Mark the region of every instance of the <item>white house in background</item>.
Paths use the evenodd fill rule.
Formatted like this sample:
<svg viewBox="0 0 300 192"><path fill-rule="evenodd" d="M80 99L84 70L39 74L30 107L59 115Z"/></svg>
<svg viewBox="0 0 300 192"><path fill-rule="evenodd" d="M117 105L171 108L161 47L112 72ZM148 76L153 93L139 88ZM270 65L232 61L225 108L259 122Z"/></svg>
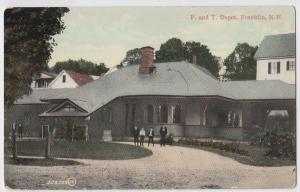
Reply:
<svg viewBox="0 0 300 192"><path fill-rule="evenodd" d="M49 85L49 88L57 89L58 88L75 88L92 81L97 78L96 77L98 76L92 76L85 74L78 73L73 71L62 70L56 77Z"/></svg>
<svg viewBox="0 0 300 192"><path fill-rule="evenodd" d="M295 33L290 33L288 34L282 34L265 36L258 49L254 57L255 57L257 61L257 65L256 80L281 80L287 83L291 84L295 84L296 64L296 37Z"/></svg>
<svg viewBox="0 0 300 192"><path fill-rule="evenodd" d="M31 84L31 88L48 88L48 86L57 75L58 74L47 72L48 71L44 71L37 77L33 78L33 80Z"/></svg>

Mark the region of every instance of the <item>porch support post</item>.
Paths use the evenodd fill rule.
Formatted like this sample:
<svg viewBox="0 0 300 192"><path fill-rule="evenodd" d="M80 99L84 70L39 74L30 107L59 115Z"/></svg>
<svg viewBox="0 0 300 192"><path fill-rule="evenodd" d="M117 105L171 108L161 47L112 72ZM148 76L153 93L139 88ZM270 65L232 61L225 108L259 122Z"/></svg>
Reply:
<svg viewBox="0 0 300 192"><path fill-rule="evenodd" d="M72 127L72 131L71 138L72 136L71 140L73 143L74 138L74 124Z"/></svg>
<svg viewBox="0 0 300 192"><path fill-rule="evenodd" d="M184 102L180 105L182 105L182 118L181 119L182 123L183 127L182 125L183 129L183 137L187 136L186 135L186 102Z"/></svg>
<svg viewBox="0 0 300 192"><path fill-rule="evenodd" d="M239 109L238 112L239 121L238 126L241 127L243 126L243 114L242 110Z"/></svg>
<svg viewBox="0 0 300 192"><path fill-rule="evenodd" d="M167 124L172 124L173 122L172 123L173 118L172 115L173 117L172 105L173 107L172 103L167 102L169 103L167 104L168 108L168 115Z"/></svg>
<svg viewBox="0 0 300 192"><path fill-rule="evenodd" d="M88 130L88 125L85 125L85 142L88 142L89 137Z"/></svg>
<svg viewBox="0 0 300 192"><path fill-rule="evenodd" d="M242 119L243 127L247 129L250 129L252 125L251 124L252 118L251 111L251 107L250 109L249 104L244 104L243 107L243 112Z"/></svg>
<svg viewBox="0 0 300 192"><path fill-rule="evenodd" d="M154 125L159 123L158 118L158 105L155 103L152 104L153 108L153 123Z"/></svg>
<svg viewBox="0 0 300 192"><path fill-rule="evenodd" d="M243 112L242 116L243 138L247 137L248 138L253 134L253 130L251 129L252 127L252 116L251 112L252 113L250 105L251 104L245 103L241 106L243 107L242 112L243 110L242 114Z"/></svg>
<svg viewBox="0 0 300 192"><path fill-rule="evenodd" d="M133 108L131 103L128 103L128 112L127 123L126 127L127 125L127 136L130 136L133 128L133 124L132 119L133 118L132 115L132 108Z"/></svg>

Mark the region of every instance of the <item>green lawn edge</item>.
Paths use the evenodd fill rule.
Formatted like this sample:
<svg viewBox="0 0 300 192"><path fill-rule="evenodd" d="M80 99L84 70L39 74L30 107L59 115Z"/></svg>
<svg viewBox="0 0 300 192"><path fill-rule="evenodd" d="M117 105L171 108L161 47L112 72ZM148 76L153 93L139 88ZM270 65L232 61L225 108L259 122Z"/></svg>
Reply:
<svg viewBox="0 0 300 192"><path fill-rule="evenodd" d="M240 148L246 150L248 153L248 155L242 155L235 153L222 150L214 148L199 146L188 145L180 144L173 144L177 146L192 148L206 151L210 152L226 157L230 158L239 162L243 164L261 167L270 167L291 166L296 166L296 161L286 158L278 158L266 156L264 154L266 148L258 146L251 146L246 144L242 144L241 143Z"/></svg>
<svg viewBox="0 0 300 192"><path fill-rule="evenodd" d="M72 142L63 140L57 140L53 142L51 149L51 156L54 158L84 159L97 160L122 160L137 159L147 157L153 155L152 151L146 148L132 145L124 143L113 142L93 141L86 142L80 141L76 141ZM30 156L43 157L45 154L45 149L46 141L44 140L35 141L18 141L17 146L17 155L22 156ZM6 149L5 154L9 154Z"/></svg>

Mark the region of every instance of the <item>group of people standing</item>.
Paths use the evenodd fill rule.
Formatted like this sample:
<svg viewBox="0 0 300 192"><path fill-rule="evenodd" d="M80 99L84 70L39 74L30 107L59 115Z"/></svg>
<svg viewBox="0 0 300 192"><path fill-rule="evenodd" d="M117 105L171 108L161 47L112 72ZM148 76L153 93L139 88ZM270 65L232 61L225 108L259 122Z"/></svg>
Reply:
<svg viewBox="0 0 300 192"><path fill-rule="evenodd" d="M146 136L146 132L144 128L138 129L138 127L136 126L134 126L133 134L134 138L134 145L139 146L144 146L144 141ZM166 142L166 138L168 131L166 126L161 126L160 131L160 144L161 146L165 146ZM155 134L153 128L150 128L150 129L147 134L148 138L148 146L149 146L151 142L154 147L154 138Z"/></svg>

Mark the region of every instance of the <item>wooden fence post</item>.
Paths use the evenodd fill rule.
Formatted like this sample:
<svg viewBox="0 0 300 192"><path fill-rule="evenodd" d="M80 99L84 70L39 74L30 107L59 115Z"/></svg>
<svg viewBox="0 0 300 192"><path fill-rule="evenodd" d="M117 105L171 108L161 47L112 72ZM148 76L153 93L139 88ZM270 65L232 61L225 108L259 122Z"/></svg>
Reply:
<svg viewBox="0 0 300 192"><path fill-rule="evenodd" d="M46 143L47 141L46 145L46 149L45 158L47 159L51 158L51 144L52 140L51 142L52 137L50 136L52 136L49 129L48 130L47 139Z"/></svg>
<svg viewBox="0 0 300 192"><path fill-rule="evenodd" d="M16 128L15 123L13 123L12 134L12 151L13 159L16 160L17 158L17 151L16 136Z"/></svg>

